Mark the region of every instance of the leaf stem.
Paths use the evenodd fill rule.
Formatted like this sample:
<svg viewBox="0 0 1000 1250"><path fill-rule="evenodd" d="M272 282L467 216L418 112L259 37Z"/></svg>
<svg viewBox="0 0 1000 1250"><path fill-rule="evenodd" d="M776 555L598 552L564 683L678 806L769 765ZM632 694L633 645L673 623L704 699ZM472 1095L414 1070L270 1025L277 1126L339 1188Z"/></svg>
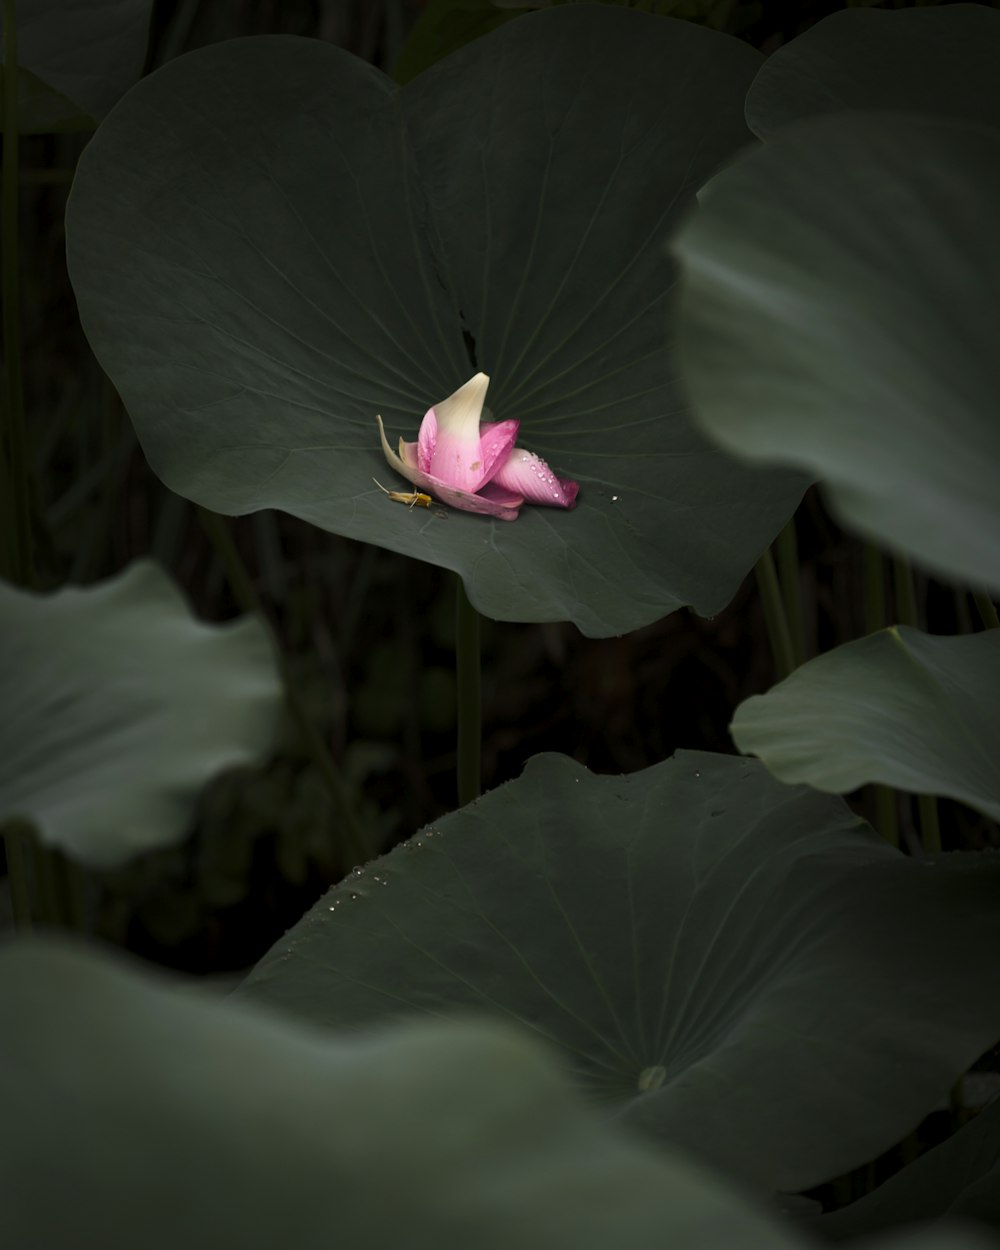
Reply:
<svg viewBox="0 0 1000 1250"><path fill-rule="evenodd" d="M887 624L884 561L881 550L871 543L865 543L863 547L865 628L867 633L872 633L884 628Z"/></svg>
<svg viewBox="0 0 1000 1250"><path fill-rule="evenodd" d="M897 616L900 622L913 628L919 628L919 621L914 577L911 565L906 558L897 555L893 562ZM925 855L941 852L941 840L937 800L934 795L920 794L917 798L921 845Z"/></svg>
<svg viewBox="0 0 1000 1250"><path fill-rule="evenodd" d="M55 855L54 850L42 843L36 832L32 830L31 846L35 870L36 894L39 920L47 926L55 928L67 927L63 907Z"/></svg>
<svg viewBox="0 0 1000 1250"><path fill-rule="evenodd" d="M16 585L31 587L35 584L32 552L30 482L24 420L18 248L19 238L19 162L16 0L3 0L4 40L2 189L0 193L0 255L2 259L2 291L4 370L4 424L0 431L0 453L6 461L6 482L0 482L2 493L8 496L8 514L0 523L9 528L7 571Z"/></svg>
<svg viewBox="0 0 1000 1250"><path fill-rule="evenodd" d="M933 854L940 853L942 849L937 802L935 795L922 794L917 796L921 841L922 848L925 854Z"/></svg>
<svg viewBox="0 0 1000 1250"><path fill-rule="evenodd" d="M766 549L755 565L755 573L776 670L779 680L786 678L796 667L795 656L788 622L773 558L770 549Z"/></svg>
<svg viewBox="0 0 1000 1250"><path fill-rule="evenodd" d="M3 835L11 894L14 928L21 933L29 933L32 928L32 917L31 894L25 840L25 826L23 821L11 821L3 827Z"/></svg>
<svg viewBox="0 0 1000 1250"><path fill-rule="evenodd" d="M805 663L806 649L796 525L794 513L778 536L775 543L778 573L790 635L795 667Z"/></svg>
<svg viewBox="0 0 1000 1250"><path fill-rule="evenodd" d="M268 633L283 686L287 705L301 736L303 743L331 798L340 820L340 832L349 861L364 864L372 855L360 821L355 812L348 788L307 709L253 582L224 517L199 505L197 510L200 521L222 564L234 596L241 610L258 618Z"/></svg>
<svg viewBox="0 0 1000 1250"><path fill-rule="evenodd" d="M1000 616L998 616L997 609L991 598L985 592L973 591L973 598L985 628L991 629L1000 627Z"/></svg>
<svg viewBox="0 0 1000 1250"><path fill-rule="evenodd" d="M479 615L468 599L461 576L456 573L456 673L457 695L457 786L459 807L464 806L479 797L481 789L481 623Z"/></svg>
<svg viewBox="0 0 1000 1250"><path fill-rule="evenodd" d="M865 543L863 547L865 632L869 634L884 629L886 625L886 594L884 558L880 549L872 543ZM892 846L898 848L900 843L897 794L893 788L882 784L874 784L873 789L875 805L875 816L874 823L877 830Z"/></svg>
<svg viewBox="0 0 1000 1250"><path fill-rule="evenodd" d="M875 826L878 832L894 847L899 848L900 844L898 813L897 792L892 787L882 784L873 785L875 804Z"/></svg>
<svg viewBox="0 0 1000 1250"><path fill-rule="evenodd" d="M896 602L896 613L898 622L919 629L919 616L916 595L915 582L911 565L905 557L895 556L893 562L894 587Z"/></svg>

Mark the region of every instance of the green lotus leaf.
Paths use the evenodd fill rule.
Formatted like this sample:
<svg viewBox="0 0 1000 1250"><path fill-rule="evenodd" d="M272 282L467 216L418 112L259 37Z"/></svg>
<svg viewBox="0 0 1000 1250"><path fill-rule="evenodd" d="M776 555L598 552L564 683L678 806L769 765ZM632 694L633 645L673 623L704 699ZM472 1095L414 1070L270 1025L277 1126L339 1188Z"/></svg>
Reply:
<svg viewBox="0 0 1000 1250"><path fill-rule="evenodd" d="M515 18L536 10L567 2L567 0L429 0L409 34L391 73L397 82L406 83L447 55ZM601 0L602 4L616 4L636 11L700 22L718 30L727 30L731 21L735 0Z"/></svg>
<svg viewBox="0 0 1000 1250"><path fill-rule="evenodd" d="M172 581L151 561L138 561L117 577L89 588L67 588L53 594L34 594L0 584L0 694L5 712L0 722L0 823L24 819L36 828L42 841L94 867L114 867L143 852L177 842L185 835L200 787L218 771L266 753L273 741L283 698L269 638L260 623L248 620L220 628L195 622Z"/></svg>
<svg viewBox="0 0 1000 1250"><path fill-rule="evenodd" d="M143 72L153 0L32 0L17 5L18 129L25 134L92 129ZM0 58L4 40L0 34Z"/></svg>
<svg viewBox="0 0 1000 1250"><path fill-rule="evenodd" d="M744 94L762 59L751 47L700 26L603 5L571 5L522 16L462 49L401 89L369 65L326 43L287 37L234 40L180 57L140 83L106 121L82 157L67 216L69 266L86 333L129 410L153 469L177 492L226 514L276 507L324 528L459 571L476 608L504 621L573 620L587 635L621 634L688 603L708 615L721 609L797 504L805 478L747 468L712 447L689 423L662 334L672 273L661 242L703 181L749 139L742 113ZM526 507L515 524L440 508L408 509L386 499L371 479L387 482L374 416L383 414L391 441L415 438L420 418L479 370L492 378L486 402L496 419L520 419L520 443L582 486L574 512Z"/></svg>
<svg viewBox="0 0 1000 1250"><path fill-rule="evenodd" d="M844 793L872 781L912 792L941 795L963 802L1000 820L1000 725L997 721L995 692L1000 686L1000 630L959 637L933 637L902 625L850 642L808 662L764 695L751 697L738 707L731 730L739 750L759 756L775 776L788 783L805 783L827 792Z"/></svg>
<svg viewBox="0 0 1000 1250"><path fill-rule="evenodd" d="M858 1165L902 1138L995 1038L1000 1027L995 952L1000 932L1000 855L941 856L931 871L880 841L839 799L778 783L757 761L684 751L666 763L625 777L597 777L563 756L532 759L523 776L434 825L334 888L261 962L236 994L332 1028L356 1028L389 1018L473 1011L514 1021L555 1045L580 1084L614 1116L769 1190L795 1192Z"/></svg>
<svg viewBox="0 0 1000 1250"><path fill-rule="evenodd" d="M872 114L821 117L795 123L715 177L699 198L701 206L673 240L682 268L678 321L680 367L698 421L721 444L753 460L799 466L825 480L831 505L844 524L954 578L1000 587L1000 497L995 488L1000 455L1000 360L990 328L1000 295L1000 252L993 244L1000 207L1000 131L956 122Z"/></svg>
<svg viewBox="0 0 1000 1250"><path fill-rule="evenodd" d="M620 1247L624 1250L807 1250L816 1243L766 1214L681 1157L647 1149L582 1106L543 1048L508 1026L468 1022L422 1022L348 1038L327 1038L245 1007L181 991L118 959L49 939L0 948L0 1091L6 1131L0 1137L0 1177L5 1239L12 1247L86 1250L264 1250L326 1250L333 1236L338 1250L487 1250ZM877 1245L878 1250L987 1250L975 1233L945 1228Z"/></svg>
<svg viewBox="0 0 1000 1250"><path fill-rule="evenodd" d="M996 74L1000 50L1000 13L980 4L961 3L889 12L856 8L834 12L780 48L764 62L745 100L747 124L761 139L771 139L779 128L797 120L847 110L886 110L1000 125L1000 75Z"/></svg>
<svg viewBox="0 0 1000 1250"><path fill-rule="evenodd" d="M0 1090L5 1130L0 1137L0 1178L6 1246L58 1250L271 1250L285 1246L299 1250L454 1250L649 1249L804 1250L805 1242L688 1162L649 1150L584 1107L542 1048L508 1026L426 1022L358 1037L331 1039L241 1006L177 990L108 957L48 941L9 945L0 954Z"/></svg>

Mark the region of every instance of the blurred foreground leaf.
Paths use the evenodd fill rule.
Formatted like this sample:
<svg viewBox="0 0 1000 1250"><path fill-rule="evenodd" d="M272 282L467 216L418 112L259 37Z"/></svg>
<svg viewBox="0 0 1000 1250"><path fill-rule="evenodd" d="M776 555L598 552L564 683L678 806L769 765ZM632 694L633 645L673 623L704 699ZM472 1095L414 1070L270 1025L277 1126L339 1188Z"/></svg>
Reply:
<svg viewBox="0 0 1000 1250"><path fill-rule="evenodd" d="M834 510L845 524L953 578L1000 587L1000 495L995 488L1000 456L1000 355L995 348L994 313L1000 299L1000 252L994 243L1000 208L1000 129L947 120L856 113L812 118L783 128L766 144L715 176L699 197L700 207L678 234L672 247L682 263L679 327L681 372L700 424L724 446L754 460L802 467L824 480Z"/></svg>
<svg viewBox="0 0 1000 1250"><path fill-rule="evenodd" d="M201 786L223 768L254 759L271 748L283 702L270 642L262 626L250 619L222 627L203 625L192 618L177 588L157 565L140 560L119 576L89 588L73 587L42 596L0 584L0 774L0 822L21 819L35 825L42 841L93 867L114 868L142 852L174 843L184 835Z"/></svg>
<svg viewBox="0 0 1000 1250"><path fill-rule="evenodd" d="M330 1250L528 1250L674 1247L679 1250L797 1250L799 1237L734 1196L694 1166L634 1142L583 1105L538 1045L508 1027L464 1022L412 1024L399 1030L333 1039L242 1006L175 990L94 952L32 941L0 952L0 1104L5 1108L0 1160L4 1245L21 1250Z"/></svg>

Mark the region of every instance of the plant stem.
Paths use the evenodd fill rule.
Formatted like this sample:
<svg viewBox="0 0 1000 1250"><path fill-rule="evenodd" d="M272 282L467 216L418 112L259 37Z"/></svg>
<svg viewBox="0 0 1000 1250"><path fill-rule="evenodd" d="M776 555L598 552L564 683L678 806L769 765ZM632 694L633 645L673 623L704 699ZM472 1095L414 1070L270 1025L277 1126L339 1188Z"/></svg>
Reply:
<svg viewBox="0 0 1000 1250"><path fill-rule="evenodd" d="M51 859L52 873L60 919L63 926L74 931L83 932L86 926L86 877L82 868L69 856L60 850L53 848L47 848Z"/></svg>
<svg viewBox="0 0 1000 1250"><path fill-rule="evenodd" d="M885 628L886 624L886 604L884 559L881 551L871 543L865 543L863 547L865 632L869 634ZM894 789L885 785L875 784L873 788L875 804L875 828L892 846L898 848L900 844L897 795Z"/></svg>
<svg viewBox="0 0 1000 1250"><path fill-rule="evenodd" d="M992 600L985 592L974 591L973 598L985 628L989 629L1000 627L1000 617Z"/></svg>
<svg viewBox="0 0 1000 1250"><path fill-rule="evenodd" d="M0 524L9 527L8 571L15 584L32 588L34 584L31 527L30 481L24 422L20 309L18 241L19 153L17 103L18 80L16 24L16 0L3 0L4 36L2 192L0 196L0 251L2 258L2 291L4 370L4 427L0 432L0 456L6 446L6 482L0 482L4 494L9 493L8 514Z"/></svg>
<svg viewBox="0 0 1000 1250"><path fill-rule="evenodd" d="M31 895L23 822L13 821L4 826L3 835L6 855L8 879L10 884L13 915L15 929L22 933L30 932L32 928L32 918Z"/></svg>
<svg viewBox="0 0 1000 1250"><path fill-rule="evenodd" d="M75 167L49 169L43 168L29 168L21 170L20 179L22 185L49 185L70 184L75 174Z"/></svg>
<svg viewBox="0 0 1000 1250"><path fill-rule="evenodd" d="M871 543L865 543L863 547L864 567L864 587L865 629L868 634L884 628L886 624L886 607L884 563L881 551Z"/></svg>
<svg viewBox="0 0 1000 1250"><path fill-rule="evenodd" d="M919 619L914 578L911 565L905 557L897 556L893 561L894 584L897 621L913 628L919 628Z"/></svg>
<svg viewBox="0 0 1000 1250"><path fill-rule="evenodd" d="M85 879L82 869L59 849L43 843L36 827L27 819L15 818L2 828L6 851L15 928L24 933L39 924L49 927L83 930L85 923L84 891Z"/></svg>
<svg viewBox="0 0 1000 1250"><path fill-rule="evenodd" d="M329 793L340 820L340 833L349 858L354 863L364 863L370 856L370 850L359 819L355 813L348 788L306 708L274 631L271 627L256 589L224 518L217 513L199 506L197 510L201 523L223 566L235 599L241 610L258 618L268 632L283 685L287 706L301 735L303 743Z"/></svg>
<svg viewBox="0 0 1000 1250"><path fill-rule="evenodd" d="M32 836L31 843L38 909L38 919L48 927L59 928L66 927L59 886L54 852L42 843L37 836Z"/></svg>
<svg viewBox="0 0 1000 1250"><path fill-rule="evenodd" d="M479 797L481 784L481 623L479 615L468 599L461 576L455 573L456 597L456 672L457 694L457 776L458 804L462 807Z"/></svg>
<svg viewBox="0 0 1000 1250"><path fill-rule="evenodd" d="M921 839L921 845L925 854L935 854L941 852L942 848L938 813L937 800L934 795L921 794L917 796Z"/></svg>
<svg viewBox="0 0 1000 1250"><path fill-rule="evenodd" d="M788 676L796 667L791 635L775 567L771 552L767 548L754 567L776 670L779 680Z"/></svg>
<svg viewBox="0 0 1000 1250"><path fill-rule="evenodd" d="M900 843L899 830L897 796L896 791L891 787L880 784L873 785L875 801L875 826L877 830L893 847L899 848Z"/></svg>
<svg viewBox="0 0 1000 1250"><path fill-rule="evenodd" d="M798 549L795 519L794 513L778 536L775 544L777 559L778 572L796 667L805 662L806 656L805 630L803 618Z"/></svg>
<svg viewBox="0 0 1000 1250"><path fill-rule="evenodd" d="M909 561L902 557L895 557L894 562L894 579L897 615L900 622L916 629L919 624L914 577ZM934 795L917 795L921 845L925 855L941 852L941 841L937 801Z"/></svg>

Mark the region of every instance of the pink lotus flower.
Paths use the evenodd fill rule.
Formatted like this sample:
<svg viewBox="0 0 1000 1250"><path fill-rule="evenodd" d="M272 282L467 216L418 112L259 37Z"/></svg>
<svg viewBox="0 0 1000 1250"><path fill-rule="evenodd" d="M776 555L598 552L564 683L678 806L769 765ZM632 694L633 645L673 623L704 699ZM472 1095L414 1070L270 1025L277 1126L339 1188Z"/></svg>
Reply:
<svg viewBox="0 0 1000 1250"><path fill-rule="evenodd" d="M430 408L423 418L415 444L400 439L398 456L388 444L381 416L377 416L383 451L390 466L414 485L440 501L458 509L510 520L517 519L519 509L525 502L573 509L579 488L575 481L556 477L547 464L535 454L514 446L520 423L516 420L480 423L489 377L481 371L445 400Z"/></svg>

